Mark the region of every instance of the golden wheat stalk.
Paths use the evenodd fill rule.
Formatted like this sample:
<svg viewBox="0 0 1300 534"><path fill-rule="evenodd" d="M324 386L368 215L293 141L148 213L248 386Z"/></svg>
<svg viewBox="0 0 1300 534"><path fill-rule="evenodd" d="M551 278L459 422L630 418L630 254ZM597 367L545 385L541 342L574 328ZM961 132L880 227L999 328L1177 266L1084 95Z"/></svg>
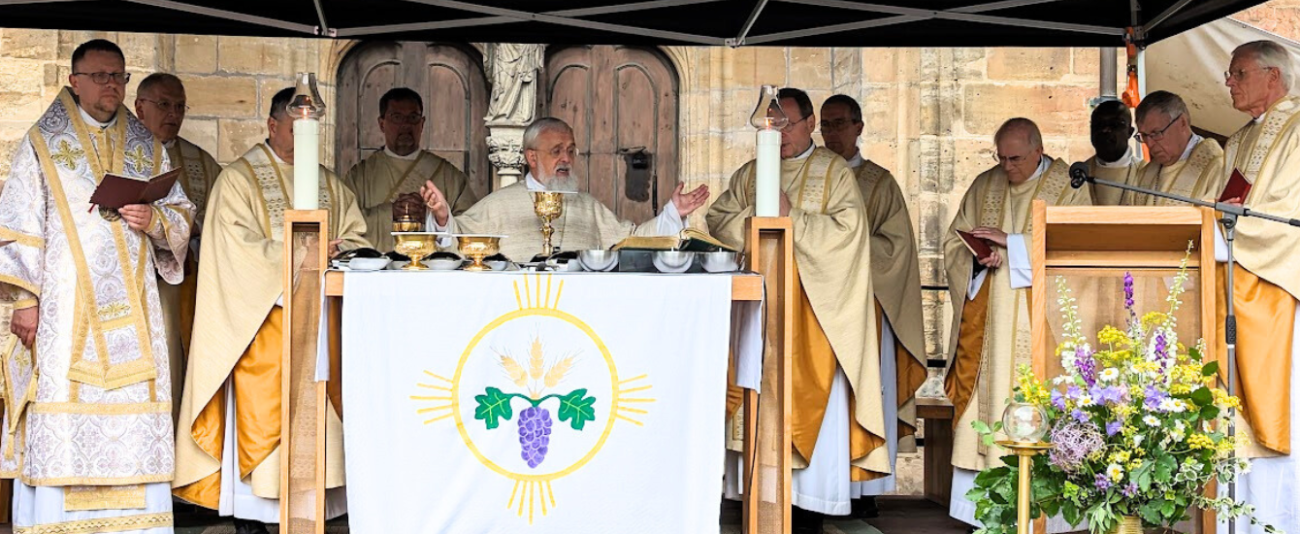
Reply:
<svg viewBox="0 0 1300 534"><path fill-rule="evenodd" d="M511 381L520 387L526 387L528 376L524 368L512 358L505 355L500 355L500 363Z"/></svg>
<svg viewBox="0 0 1300 534"><path fill-rule="evenodd" d="M543 347L539 337L535 337L530 349L530 374L533 379L537 379L542 378L544 371L544 366Z"/></svg>
<svg viewBox="0 0 1300 534"><path fill-rule="evenodd" d="M574 361L574 357L567 357L560 360L553 366L549 370L545 376L545 386L548 388L554 388L564 379L565 375L569 372L573 365Z"/></svg>

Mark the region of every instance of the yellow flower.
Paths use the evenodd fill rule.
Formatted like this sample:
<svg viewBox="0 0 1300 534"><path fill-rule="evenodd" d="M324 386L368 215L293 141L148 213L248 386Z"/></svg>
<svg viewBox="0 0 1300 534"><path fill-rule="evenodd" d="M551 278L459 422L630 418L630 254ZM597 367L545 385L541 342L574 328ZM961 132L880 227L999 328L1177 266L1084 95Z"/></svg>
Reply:
<svg viewBox="0 0 1300 534"><path fill-rule="evenodd" d="M1131 346L1133 342L1126 333L1112 326L1107 325L1098 335L1098 342L1105 345L1114 345Z"/></svg>
<svg viewBox="0 0 1300 534"><path fill-rule="evenodd" d="M1214 400L1214 404L1236 409L1240 409L1240 401L1237 397L1228 395L1224 390L1215 387L1212 391Z"/></svg>
<svg viewBox="0 0 1300 534"><path fill-rule="evenodd" d="M1106 474L1108 478L1110 478L1113 483L1117 483L1121 481L1124 475L1124 469L1119 465L1112 463L1107 467Z"/></svg>
<svg viewBox="0 0 1300 534"><path fill-rule="evenodd" d="M1168 315L1162 312L1149 312L1144 314L1141 321L1144 326L1149 327L1153 325L1162 325L1168 321Z"/></svg>
<svg viewBox="0 0 1300 534"><path fill-rule="evenodd" d="M1207 435L1199 433L1195 433L1188 437L1187 443L1189 447L1194 450L1207 449L1215 450L1215 445L1212 439Z"/></svg>
<svg viewBox="0 0 1300 534"><path fill-rule="evenodd" d="M1174 395L1185 395L1190 394L1192 390L1190 386L1183 384L1175 384L1170 387L1170 393Z"/></svg>
<svg viewBox="0 0 1300 534"><path fill-rule="evenodd" d="M1136 459L1127 464L1127 467L1130 472L1136 470L1141 467L1143 461Z"/></svg>
<svg viewBox="0 0 1300 534"><path fill-rule="evenodd" d="M1130 453L1127 451L1115 451L1111 456L1111 463L1121 464L1130 461Z"/></svg>

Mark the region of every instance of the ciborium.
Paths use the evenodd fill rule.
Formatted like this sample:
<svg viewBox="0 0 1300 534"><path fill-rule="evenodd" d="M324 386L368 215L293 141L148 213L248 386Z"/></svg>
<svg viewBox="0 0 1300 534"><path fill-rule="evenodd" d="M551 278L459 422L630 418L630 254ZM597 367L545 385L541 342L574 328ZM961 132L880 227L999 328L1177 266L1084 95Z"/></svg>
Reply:
<svg viewBox="0 0 1300 534"><path fill-rule="evenodd" d="M483 263L484 258L498 253L501 236L491 235L457 235L459 251L461 255L472 260L472 264L462 268L467 271L487 271L492 269Z"/></svg>
<svg viewBox="0 0 1300 534"><path fill-rule="evenodd" d="M563 213L563 192L533 191L533 201L535 213L542 221L543 249L541 253L544 256L550 256L554 252L551 239L554 232L552 221L560 217Z"/></svg>
<svg viewBox="0 0 1300 534"><path fill-rule="evenodd" d="M426 232L391 232L396 241L395 252L410 257L410 262L401 270L429 270L420 260L436 250L436 239L441 234Z"/></svg>
<svg viewBox="0 0 1300 534"><path fill-rule="evenodd" d="M419 193L406 193L398 196L392 204L392 232L423 232L426 210Z"/></svg>

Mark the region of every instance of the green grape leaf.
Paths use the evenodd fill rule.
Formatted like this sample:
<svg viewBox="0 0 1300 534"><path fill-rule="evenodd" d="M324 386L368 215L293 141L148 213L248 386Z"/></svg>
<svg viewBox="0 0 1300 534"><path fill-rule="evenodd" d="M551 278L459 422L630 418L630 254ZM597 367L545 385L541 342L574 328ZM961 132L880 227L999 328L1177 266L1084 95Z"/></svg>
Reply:
<svg viewBox="0 0 1300 534"><path fill-rule="evenodd" d="M1209 405L1213 403L1213 397L1211 391L1205 387L1200 387L1191 394L1191 400L1201 406Z"/></svg>
<svg viewBox="0 0 1300 534"><path fill-rule="evenodd" d="M586 397L587 389L577 389L567 395L560 397L560 407L557 414L560 422L569 421L572 429L581 431L587 422L596 420L593 405L596 400L596 397Z"/></svg>
<svg viewBox="0 0 1300 534"><path fill-rule="evenodd" d="M478 405L475 411L475 419L483 420L489 430L497 428L502 420L510 420L513 413L510 403L512 395L504 394L499 388L487 387L484 395L475 396Z"/></svg>
<svg viewBox="0 0 1300 534"><path fill-rule="evenodd" d="M1203 407L1200 413L1200 417L1205 420L1212 420L1216 418L1220 413L1220 409L1213 405L1208 405Z"/></svg>
<svg viewBox="0 0 1300 534"><path fill-rule="evenodd" d="M1212 361L1207 363L1202 366L1202 375L1206 377L1212 376L1218 372L1219 366L1218 361Z"/></svg>

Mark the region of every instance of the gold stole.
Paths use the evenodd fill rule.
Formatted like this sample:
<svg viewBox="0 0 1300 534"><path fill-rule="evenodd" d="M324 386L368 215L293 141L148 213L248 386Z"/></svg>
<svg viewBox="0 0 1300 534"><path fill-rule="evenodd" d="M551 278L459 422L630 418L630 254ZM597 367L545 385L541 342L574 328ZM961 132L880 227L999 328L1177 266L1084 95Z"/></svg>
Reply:
<svg viewBox="0 0 1300 534"><path fill-rule="evenodd" d="M1194 192L1202 188L1206 182L1216 170L1211 168L1215 158L1214 150L1210 145L1215 142L1211 140L1202 140L1193 150L1189 158L1173 179L1167 192L1172 194L1188 197L1192 196ZM1143 170L1143 174L1151 173L1151 180L1142 180L1143 185L1156 190L1160 190L1160 173L1163 168L1158 165L1150 165ZM1172 200L1146 195L1141 195L1142 205L1151 206L1182 206L1183 204Z"/></svg>
<svg viewBox="0 0 1300 534"><path fill-rule="evenodd" d="M259 202L262 206L262 217L264 235L270 239L282 242L284 233L284 211L293 208L288 193L292 191L292 186L281 170L269 148L264 144L259 144L236 162L247 169L247 175L256 182ZM333 185L322 172L319 191L319 208L329 210L334 204ZM331 226L339 225L341 221L331 220ZM337 235L337 231L330 234Z"/></svg>
<svg viewBox="0 0 1300 534"><path fill-rule="evenodd" d="M172 167L183 169L184 179L180 181L183 189L187 196L195 205L197 209L206 205L206 200L209 193L209 186L214 182L215 177L209 176L201 154L196 152L192 157L187 157L185 154L188 143L179 137L174 142L173 149L168 151L172 158ZM197 152L199 148L194 147Z"/></svg>
<svg viewBox="0 0 1300 534"><path fill-rule="evenodd" d="M97 150L70 92L65 88L48 113L63 116L63 131L45 133L39 123L30 130L29 135L58 210L77 274L77 301L73 324L71 360L68 374L71 400L78 403L80 383L104 389L113 389L149 380L152 395L156 401L156 392L151 385L158 372L153 357L146 296L146 271L152 252L148 238L140 238L137 264L131 265L124 223L110 223L120 271L105 276L120 276L125 295L123 299L112 302L100 302L76 223L63 186L64 181L89 179L96 183L108 172L144 179L160 172L162 147L156 139L127 130L127 123L133 119L125 107L119 107L115 124L106 132L107 138L119 140L110 154ZM123 362L111 363L106 332L125 328L133 328L140 356ZM89 337L93 341L96 360L85 359L85 345ZM152 150L146 154L145 145L151 145ZM54 144L56 150L51 153L49 144ZM113 145L112 141L105 140L104 145Z"/></svg>

